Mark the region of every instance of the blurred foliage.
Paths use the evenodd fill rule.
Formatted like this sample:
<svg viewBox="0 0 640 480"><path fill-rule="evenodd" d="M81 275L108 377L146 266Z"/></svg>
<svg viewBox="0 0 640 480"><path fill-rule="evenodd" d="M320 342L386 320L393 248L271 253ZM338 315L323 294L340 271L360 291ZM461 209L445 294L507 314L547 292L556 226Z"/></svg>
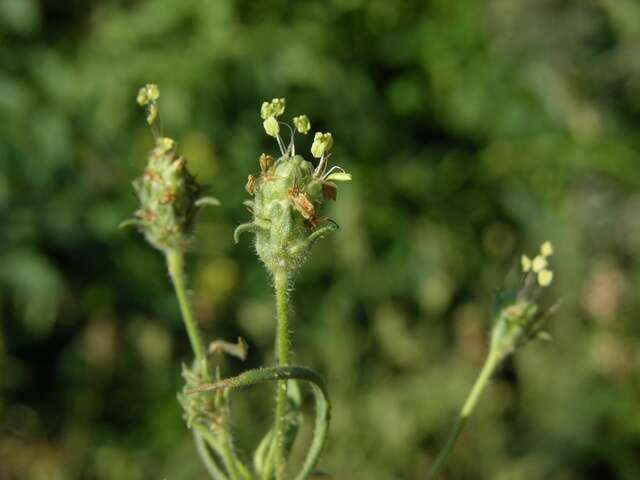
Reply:
<svg viewBox="0 0 640 480"><path fill-rule="evenodd" d="M294 344L298 360L325 373L335 405L330 440L319 467L337 479L421 479L432 462L485 355L490 308L495 294L523 249L533 250L546 238L556 245L554 292L564 302L552 328L553 343L528 346L497 375L453 454L449 479L636 479L640 470L640 260L640 140L640 4L634 0L414 0L246 1L216 0L0 0L0 479L205 479L176 401L180 364L191 356L161 256L138 235L116 229L136 205L129 181L139 174L152 140L134 100L138 86L150 80L161 85L164 130L176 138L195 171L225 205L203 214L189 269L196 311L210 339L246 337L251 347L247 363L222 359L225 376L272 361L273 309L269 281L246 239L234 247L230 232L249 217L241 203L247 174L258 170L258 154L274 147L261 130L259 108L261 100L283 95L320 130L334 132L336 160L355 175L331 213L342 230L318 246L298 280L295 295ZM240 445L253 445L270 423L272 391L259 388L236 393L234 417Z"/></svg>

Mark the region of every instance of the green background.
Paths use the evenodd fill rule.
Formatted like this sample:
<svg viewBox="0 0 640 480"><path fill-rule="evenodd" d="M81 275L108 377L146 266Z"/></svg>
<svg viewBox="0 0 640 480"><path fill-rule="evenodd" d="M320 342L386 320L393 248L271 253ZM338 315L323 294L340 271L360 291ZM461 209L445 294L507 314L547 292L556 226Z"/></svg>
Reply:
<svg viewBox="0 0 640 480"><path fill-rule="evenodd" d="M634 0L227 1L219 0L0 0L0 479L205 479L176 399L181 363L191 360L188 345L162 259L137 233L117 227L137 207L130 181L141 172L153 141L134 96L143 82L158 82L164 132L175 138L197 175L224 204L201 215L188 270L195 309L208 339L245 337L251 346L248 360L221 359L224 376L273 362L274 312L269 280L246 238L233 245L233 228L250 217L242 203L247 175L258 171L258 154L277 149L261 129L260 102L281 95L287 98L286 118L306 112L314 129L334 132L334 161L352 173L355 181L340 185L337 201L326 212L342 229L316 246L293 291L295 359L322 372L328 382L334 406L330 437L319 467L336 479L423 479L486 354L492 302L523 251L532 254L547 239L555 243L554 283L545 302L563 301L550 329L554 341L529 344L499 370L457 446L447 472L449 479L637 479L640 474L640 136L640 5ZM233 394L236 439L247 453L268 427L273 409L271 389L260 387ZM298 150L308 152L312 139L298 137Z"/></svg>

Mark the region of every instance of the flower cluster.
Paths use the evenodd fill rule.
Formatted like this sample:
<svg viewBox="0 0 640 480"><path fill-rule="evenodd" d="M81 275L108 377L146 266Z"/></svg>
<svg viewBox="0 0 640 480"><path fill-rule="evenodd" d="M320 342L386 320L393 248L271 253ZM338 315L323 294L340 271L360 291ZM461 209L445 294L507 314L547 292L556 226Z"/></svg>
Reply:
<svg viewBox="0 0 640 480"><path fill-rule="evenodd" d="M523 345L536 338L550 338L544 330L554 309L544 309L539 300L542 290L550 285L553 279L553 273L549 265L549 260L554 252L552 244L547 241L542 244L539 254L532 259L526 255L521 256L521 266L524 275L520 286L517 290L506 292L499 296L495 311L495 322L492 332L491 347L501 358L511 353L518 347Z"/></svg>
<svg viewBox="0 0 640 480"><path fill-rule="evenodd" d="M553 272L547 268L548 266L548 259L554 252L552 244L548 241L545 241L540 248L540 253L532 259L523 254L521 258L521 265L524 273L532 272L537 275L538 284L543 287L549 286L553 279Z"/></svg>
<svg viewBox="0 0 640 480"><path fill-rule="evenodd" d="M316 167L302 156L295 153L294 135L296 131L305 134L311 130L311 124L306 114L293 117L294 128L276 119L285 113L285 98L277 98L269 102L263 102L260 112L265 132L276 139L280 150L280 157L276 159L272 156L264 153L259 157L260 174L249 176L245 189L254 198L247 203L254 217L253 221L239 226L236 231L236 241L241 233L250 231L256 234L256 248L258 255L271 272L278 270L292 271L302 264L313 242L327 232L336 228L335 222L321 216L319 211L326 200L336 200L337 188L334 182L351 180L351 176L338 166L327 170L327 163L333 143L332 133L316 132L311 149L312 156L320 159ZM285 125L291 132L291 139L286 146L280 135L280 125Z"/></svg>
<svg viewBox="0 0 640 480"><path fill-rule="evenodd" d="M149 154L147 165L142 175L132 183L140 202L140 207L134 214L134 218L123 222L123 226L136 225L152 246L164 252L174 249L183 251L189 245L197 211L203 205L218 205L218 201L211 197L202 197L203 188L188 170L186 159L178 154L176 142L171 138L162 136L155 125L159 115L157 103L161 92L156 84L147 84L138 91L137 103L147 109L147 122L152 128L155 139L155 146Z"/></svg>

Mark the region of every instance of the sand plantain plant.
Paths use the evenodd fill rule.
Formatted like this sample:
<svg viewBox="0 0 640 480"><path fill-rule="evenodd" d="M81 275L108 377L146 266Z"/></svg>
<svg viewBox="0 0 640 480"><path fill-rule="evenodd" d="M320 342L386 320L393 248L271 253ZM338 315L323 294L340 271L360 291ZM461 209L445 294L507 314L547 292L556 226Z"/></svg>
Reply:
<svg viewBox="0 0 640 480"><path fill-rule="evenodd" d="M184 271L184 257L192 240L197 213L202 206L220 204L214 197L203 196L204 190L187 168L187 161L178 154L175 140L162 135L159 126L158 100L161 93L156 85L149 84L140 89L136 101L147 110L147 122L151 127L155 142L142 176L133 182L141 207L123 225L135 225L151 245L164 254L195 359L191 366L183 366L184 387L178 396L187 425L193 432L197 450L210 477L216 480L283 480L289 477L288 458L302 419L300 382L309 383L317 406L314 434L302 465L293 478L303 480L311 475L323 448L329 425L330 409L327 391L323 379L312 369L291 364L291 347L289 317L289 294L297 271L304 263L316 241L337 228L336 223L320 215L323 203L337 199L337 182L351 181L351 176L338 166L327 168L333 141L331 133L315 132L310 154L318 160L315 166L295 151L295 133L308 134L311 124L305 115L294 117L292 126L278 120L285 112L285 101L282 97L262 104L261 115L265 132L276 140L279 150L278 158L265 153L259 156L259 174L249 175L245 188L252 199L245 202L253 217L250 221L237 227L233 237L237 243L241 234L248 232L254 235L256 253L271 276L275 295L276 324L275 335L276 365L247 371L235 377L221 379L218 367L213 371L206 353L220 351L245 359L248 345L240 338L236 344L217 339L205 347L188 299ZM540 294L554 279L548 263L554 248L546 241L533 259L523 255L521 259L522 274L519 286L498 296L487 358L429 475L434 480L442 471L458 437L464 428L490 378L502 361L520 347L534 339L549 337L544 330L552 309L541 308ZM230 394L232 390L271 381L276 387L274 424L258 444L250 464L237 452L230 429ZM280 135L281 125L289 130L290 138L287 144Z"/></svg>
<svg viewBox="0 0 640 480"><path fill-rule="evenodd" d="M155 138L155 148L150 152L145 172L133 184L141 206L124 225L135 225L149 242L164 254L195 358L191 366L183 366L184 388L178 396L188 426L193 432L197 450L211 478L217 480L288 479L287 460L302 418L299 381L311 385L316 405L316 418L313 437L302 465L294 478L298 480L308 478L317 463L325 441L330 417L328 394L323 380L316 372L306 367L290 364L291 350L288 295L296 272L303 264L315 242L338 227L334 222L319 215L324 202L336 199L336 182L351 180L351 176L339 167L327 167L333 140L331 133L315 133L310 153L318 160L316 167L295 151L294 139L296 132L306 135L310 130L310 122L304 114L293 118L294 127L278 120L285 111L285 99L276 99L262 104L261 115L265 132L276 140L279 150L278 158L263 153L259 159L260 174L249 176L246 189L253 198L246 203L253 215L252 221L239 226L234 235L236 242L243 232L254 233L256 252L272 278L275 294L277 324L275 338L277 365L248 371L232 378L220 379L219 369L212 371L206 351L221 351L244 358L247 346L241 338L237 345L216 339L206 350L188 299L184 271L184 257L192 239L197 212L203 205L218 205L217 199L203 195L203 189L188 171L186 159L178 155L175 141L162 135L159 126L158 100L161 93L155 84L147 84L139 90L137 102L147 110L147 121ZM244 461L235 448L229 427L231 390L265 382L274 382L276 386L276 407L273 425L256 448L251 465ZM292 133L286 145L280 134L281 125Z"/></svg>
<svg viewBox="0 0 640 480"><path fill-rule="evenodd" d="M441 451L435 461L428 476L429 480L435 480L442 472L457 439L463 430L490 378L503 360L518 349L534 339L550 339L549 335L545 330L549 319L555 308L543 309L540 299L543 289L550 285L553 279L553 273L549 266L549 259L553 254L553 245L548 241L543 243L538 254L532 259L525 255L521 257L522 276L518 288L504 292L498 295L494 309L494 323L492 328L488 355L475 382Z"/></svg>

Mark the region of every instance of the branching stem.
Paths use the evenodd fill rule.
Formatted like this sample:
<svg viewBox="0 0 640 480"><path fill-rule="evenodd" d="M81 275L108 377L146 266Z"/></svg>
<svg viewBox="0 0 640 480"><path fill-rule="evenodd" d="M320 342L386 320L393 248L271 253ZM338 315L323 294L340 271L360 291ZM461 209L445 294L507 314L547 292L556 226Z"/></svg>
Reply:
<svg viewBox="0 0 640 480"><path fill-rule="evenodd" d="M492 349L489 354L468 396L465 402L444 446L440 452L428 476L428 480L435 480L442 471L454 446L457 439L463 430L469 418L472 414L479 398L496 368L502 358L498 350Z"/></svg>

